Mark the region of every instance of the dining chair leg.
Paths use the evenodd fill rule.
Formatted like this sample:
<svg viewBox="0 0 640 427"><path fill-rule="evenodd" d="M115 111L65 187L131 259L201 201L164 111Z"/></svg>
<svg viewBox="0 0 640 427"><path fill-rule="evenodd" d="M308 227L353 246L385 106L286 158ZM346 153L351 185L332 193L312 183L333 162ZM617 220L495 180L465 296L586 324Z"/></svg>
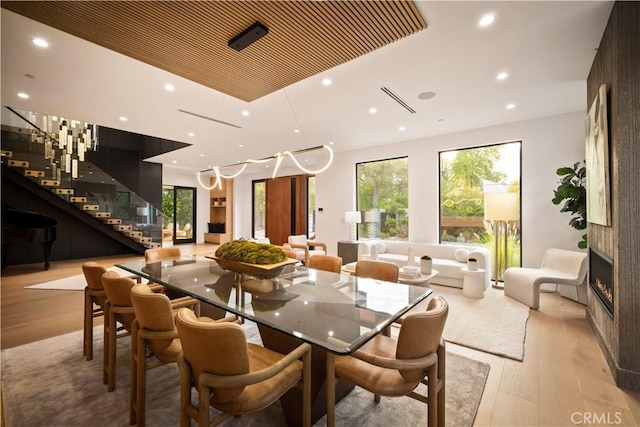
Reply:
<svg viewBox="0 0 640 427"><path fill-rule="evenodd" d="M311 348L303 355L303 427L311 427L311 362Z"/></svg>
<svg viewBox="0 0 640 427"><path fill-rule="evenodd" d="M438 367L436 363L428 367L428 381L427 385L428 401L428 427L438 427L438 413L439 409L438 402Z"/></svg>
<svg viewBox="0 0 640 427"><path fill-rule="evenodd" d="M137 356L136 389L131 391L136 393L136 404L135 408L137 416L137 420L136 422L138 427L144 427L146 420L146 343L144 338L138 336L137 345Z"/></svg>
<svg viewBox="0 0 640 427"><path fill-rule="evenodd" d="M327 413L326 418L327 427L335 427L335 355L328 351L326 361L326 369L327 373L326 382L327 409Z"/></svg>
<svg viewBox="0 0 640 427"><path fill-rule="evenodd" d="M103 384L108 384L108 370L109 338L110 334L109 330L110 326L110 319L111 315L110 310L110 305L108 301L105 303L105 307L104 311L105 315L103 326Z"/></svg>
<svg viewBox="0 0 640 427"><path fill-rule="evenodd" d="M85 287L84 294L84 327L83 350L83 355L86 356L86 360L88 361L92 360L93 356L93 303L91 297L88 293L88 289Z"/></svg>
<svg viewBox="0 0 640 427"><path fill-rule="evenodd" d="M109 392L115 390L116 380L116 352L117 348L116 339L116 317L112 312L109 318L109 334L108 339L109 345L107 357L107 383Z"/></svg>

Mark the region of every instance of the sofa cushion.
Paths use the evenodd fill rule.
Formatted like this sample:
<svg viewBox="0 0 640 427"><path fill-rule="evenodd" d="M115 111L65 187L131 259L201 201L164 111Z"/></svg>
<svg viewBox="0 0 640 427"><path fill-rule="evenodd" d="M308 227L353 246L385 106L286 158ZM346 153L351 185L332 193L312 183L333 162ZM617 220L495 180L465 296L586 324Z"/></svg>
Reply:
<svg viewBox="0 0 640 427"><path fill-rule="evenodd" d="M465 249L460 248L455 251L455 258L458 262L462 262L466 263L469 255L469 251Z"/></svg>

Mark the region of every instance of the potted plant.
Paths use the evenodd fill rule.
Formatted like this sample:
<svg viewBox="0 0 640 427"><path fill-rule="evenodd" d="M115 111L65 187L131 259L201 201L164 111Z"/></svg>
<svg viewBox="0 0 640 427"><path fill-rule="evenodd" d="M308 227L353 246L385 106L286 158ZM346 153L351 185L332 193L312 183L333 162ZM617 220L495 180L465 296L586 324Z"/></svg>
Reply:
<svg viewBox="0 0 640 427"><path fill-rule="evenodd" d="M571 217L569 225L578 230L584 230L587 226L586 199L586 190L585 185L586 169L583 161L577 162L571 167L564 167L558 168L556 172L558 176L562 177L558 186L554 191L554 197L551 201L556 205L563 204L560 212L567 212L571 213ZM585 232L577 245L581 249L587 248L587 235Z"/></svg>

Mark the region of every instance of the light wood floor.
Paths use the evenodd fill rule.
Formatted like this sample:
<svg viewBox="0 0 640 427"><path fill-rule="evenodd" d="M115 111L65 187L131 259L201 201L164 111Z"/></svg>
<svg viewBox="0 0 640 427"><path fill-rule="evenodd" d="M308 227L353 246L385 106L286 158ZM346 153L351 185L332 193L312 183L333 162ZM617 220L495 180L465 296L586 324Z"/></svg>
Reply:
<svg viewBox="0 0 640 427"><path fill-rule="evenodd" d="M531 310L527 328L524 362L518 362L450 344L447 349L491 364L491 368L474 426L570 426L579 425L640 426L640 394L616 388L601 351L585 318L585 307L554 293L542 293L540 311ZM49 271L42 271L42 264L10 266L3 272L1 283L1 349L5 349L82 329L83 292L74 291L28 290L24 286L81 274L81 265L89 259L53 262ZM184 254L196 253L201 254L213 252L217 246L202 244L180 246ZM106 266L140 256L126 256L92 259Z"/></svg>

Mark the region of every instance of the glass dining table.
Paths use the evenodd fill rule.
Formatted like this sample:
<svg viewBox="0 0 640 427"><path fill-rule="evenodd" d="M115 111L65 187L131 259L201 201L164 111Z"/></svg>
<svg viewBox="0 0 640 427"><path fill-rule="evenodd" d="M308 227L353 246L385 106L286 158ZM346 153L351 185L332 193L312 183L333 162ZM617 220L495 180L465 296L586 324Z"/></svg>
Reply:
<svg viewBox="0 0 640 427"><path fill-rule="evenodd" d="M388 282L290 265L286 266L273 277L265 279L223 269L215 260L199 255L148 263L143 260L116 264L117 267L218 308L256 323L264 346L286 354L303 341L312 344L312 424L326 414L326 371L333 372L333 366L328 366L327 352L337 355L348 355L389 326L401 316L432 293L432 289L419 286ZM293 389L280 399L288 425L302 425L301 391ZM353 389L353 384L338 380L335 384L335 399L339 400ZM333 419L326 422L331 426Z"/></svg>

